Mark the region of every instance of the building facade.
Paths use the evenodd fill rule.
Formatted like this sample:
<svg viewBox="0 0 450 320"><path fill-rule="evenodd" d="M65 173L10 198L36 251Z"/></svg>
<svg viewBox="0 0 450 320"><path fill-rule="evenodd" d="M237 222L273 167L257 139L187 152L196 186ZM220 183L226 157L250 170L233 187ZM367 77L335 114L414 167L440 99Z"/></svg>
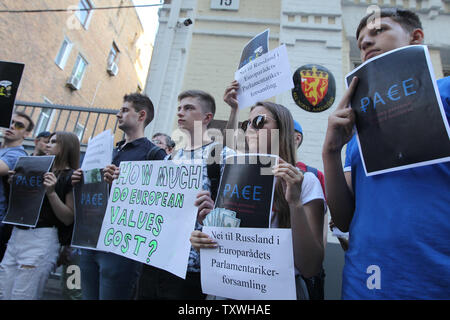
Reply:
<svg viewBox="0 0 450 320"><path fill-rule="evenodd" d="M429 48L434 69L437 79L450 74L450 37L441 31L450 28L450 1L446 0L280 0L173 0L166 2L159 12L159 26L145 91L151 98L157 109L155 119L147 128L147 136L158 131L170 134L176 127L177 94L186 89L201 89L211 93L216 99L217 109L214 126L223 128L229 116L229 108L222 100L224 90L234 78L243 47L252 37L268 28L270 32L269 49L273 49L282 44L286 44L292 73L300 66L312 63L322 65L332 72L336 81L336 97L334 105L327 110L319 113L307 112L296 105L289 90L271 99L289 108L295 119L301 123L304 133L304 141L298 152L299 160L323 170L321 154L329 114L333 112L345 89L344 76L361 62L356 42L355 33L359 21L366 13L370 5L408 8L417 12L422 21L425 32L425 43ZM248 110L242 110L239 117L240 122L248 117ZM193 24L184 23L189 18Z"/></svg>
<svg viewBox="0 0 450 320"><path fill-rule="evenodd" d="M135 8L100 10L96 9L103 7L132 6L132 0L115 1L111 0L74 0L50 1L46 0L32 1L5 0L0 3L0 10L5 11L25 10L74 9L85 9L81 11L49 12L0 12L0 60L24 63L25 67L16 100L51 104L99 108L117 109L121 107L124 94L143 90L147 74L151 52L151 45L143 35L144 31ZM93 117L46 108L32 115L37 126L35 133L45 130L53 131L62 129L61 124L67 124L64 129L75 132L85 143L92 134L92 129L97 126L103 128L106 121L114 123L115 117L97 120Z"/></svg>

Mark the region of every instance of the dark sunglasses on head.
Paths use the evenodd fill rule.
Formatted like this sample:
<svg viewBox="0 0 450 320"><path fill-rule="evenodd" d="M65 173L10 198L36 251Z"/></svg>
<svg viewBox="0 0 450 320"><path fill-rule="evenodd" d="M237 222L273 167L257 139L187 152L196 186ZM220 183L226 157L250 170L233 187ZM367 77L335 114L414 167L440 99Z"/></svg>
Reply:
<svg viewBox="0 0 450 320"><path fill-rule="evenodd" d="M274 120L274 119L265 114L262 114L257 116L250 121L251 120L245 120L241 125L241 129L244 131L246 131L250 122L251 122L251 124L254 129L258 130L263 128L265 123L266 123L266 118L270 118L270 119Z"/></svg>
<svg viewBox="0 0 450 320"><path fill-rule="evenodd" d="M25 128L25 124L21 123L23 122L12 120L11 124L12 124L14 129L19 130L20 130Z"/></svg>

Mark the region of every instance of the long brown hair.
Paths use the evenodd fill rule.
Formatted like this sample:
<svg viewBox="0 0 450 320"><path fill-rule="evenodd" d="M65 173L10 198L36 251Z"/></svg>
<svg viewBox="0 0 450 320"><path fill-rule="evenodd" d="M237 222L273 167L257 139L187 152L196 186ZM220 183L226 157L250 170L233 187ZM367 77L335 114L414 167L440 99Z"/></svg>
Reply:
<svg viewBox="0 0 450 320"><path fill-rule="evenodd" d="M51 134L49 140L55 135L57 136L57 142L60 147L60 152L56 155L53 167L53 171L59 171L64 170L67 166L74 170L79 169L80 151L80 145L78 137L74 133L63 131L58 131Z"/></svg>
<svg viewBox="0 0 450 320"><path fill-rule="evenodd" d="M294 139L294 131L293 118L289 110L284 106L270 102L259 102L250 109L260 106L265 108L272 113L276 121L279 132L279 154L280 158L294 166L296 165L296 151ZM290 214L289 205L285 198L281 180L278 180L275 187L274 202L274 209L277 213L279 227L284 228L290 228Z"/></svg>

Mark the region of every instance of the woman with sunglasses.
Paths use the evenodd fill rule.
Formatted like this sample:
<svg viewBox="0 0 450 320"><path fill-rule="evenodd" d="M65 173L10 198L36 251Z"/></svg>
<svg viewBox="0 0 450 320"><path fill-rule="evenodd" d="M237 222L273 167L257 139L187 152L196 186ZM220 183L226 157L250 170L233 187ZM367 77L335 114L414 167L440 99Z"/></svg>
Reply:
<svg viewBox="0 0 450 320"><path fill-rule="evenodd" d="M308 299L305 283L300 276L307 278L313 277L320 272L324 256L323 233L323 220L326 207L323 192L319 180L310 172L302 173L295 167L296 159L293 119L289 110L281 105L268 102L258 102L250 111L249 120L242 123L249 152L270 153L270 150L279 150L279 164L273 167L273 174L277 179L275 189L273 210L271 220L271 227L292 228L294 260L297 290L297 299ZM217 244L204 233L195 230L191 235L191 244L198 250L202 248L214 248ZM235 81L225 90L224 101L228 103L236 114L238 109L236 95L239 85ZM272 145L272 135L277 133L278 129L278 147ZM206 210L201 213L200 220L210 212Z"/></svg>
<svg viewBox="0 0 450 320"><path fill-rule="evenodd" d="M3 259L0 265L0 299L10 300L21 299L32 300L41 298L46 283L51 271L55 268L61 244L69 244L71 237L71 229L74 218L74 207L71 180L72 172L79 167L80 147L78 138L74 133L58 131L52 134L47 145L47 155L55 155L52 171L43 174L43 185L46 191L36 228L27 228L19 226L14 227ZM15 173L11 170L10 177Z"/></svg>

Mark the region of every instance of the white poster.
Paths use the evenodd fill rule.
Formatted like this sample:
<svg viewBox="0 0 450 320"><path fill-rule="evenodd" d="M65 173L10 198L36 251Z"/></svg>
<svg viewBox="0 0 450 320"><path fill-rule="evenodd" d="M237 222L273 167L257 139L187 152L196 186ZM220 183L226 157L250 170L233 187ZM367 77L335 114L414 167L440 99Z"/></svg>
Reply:
<svg viewBox="0 0 450 320"><path fill-rule="evenodd" d="M194 204L197 194L202 188L202 162L193 160L175 161L162 161L123 161L120 165L120 176L112 183L110 195L99 238L97 244L97 249L110 252L166 270L184 279L186 275L189 254L191 246L189 239L191 233L194 229L197 212L197 208Z"/></svg>
<svg viewBox="0 0 450 320"><path fill-rule="evenodd" d="M245 65L235 73L235 80L239 81L240 87L237 94L238 103L240 108L245 108L254 105L256 102L265 100L291 89L294 87L290 65L285 44L266 53Z"/></svg>
<svg viewBox="0 0 450 320"><path fill-rule="evenodd" d="M238 300L296 300L295 278L291 229L262 228L237 228L215 227L204 227L203 231L218 243L218 247L214 249L201 249L200 255L201 261L201 281L203 293Z"/></svg>
<svg viewBox="0 0 450 320"><path fill-rule="evenodd" d="M81 168L84 171L95 169L99 169L104 168L112 162L113 144L113 137L109 128L88 141L88 144Z"/></svg>

